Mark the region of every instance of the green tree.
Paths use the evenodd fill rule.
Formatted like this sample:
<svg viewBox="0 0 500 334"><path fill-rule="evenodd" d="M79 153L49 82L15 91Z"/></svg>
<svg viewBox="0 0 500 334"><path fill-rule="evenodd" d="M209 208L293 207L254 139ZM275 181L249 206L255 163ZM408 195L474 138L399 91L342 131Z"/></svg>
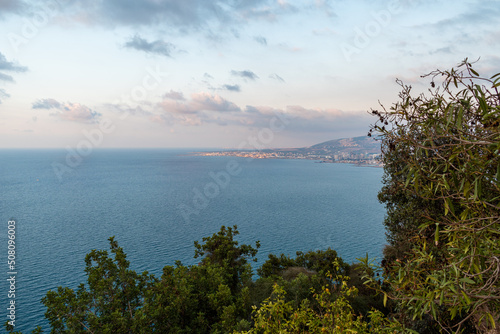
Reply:
<svg viewBox="0 0 500 334"><path fill-rule="evenodd" d="M329 283L323 286L319 292L312 291L313 299L303 299L298 307L291 301L287 301L285 288L278 283L274 284L272 294L258 307L254 306L254 327L246 334L275 333L401 333L407 331L401 324L394 320L390 320L379 311L371 310L366 318L356 313L349 302L357 293L357 289L347 284L349 277L339 274L333 276L328 275ZM336 272L339 272L339 264L336 260L333 264L336 268ZM300 275L294 280L299 280L304 275ZM312 303L318 305L313 308Z"/></svg>
<svg viewBox="0 0 500 334"><path fill-rule="evenodd" d="M344 274L349 270L349 265L347 264L338 256L336 251L329 248L326 250L310 251L306 253L298 251L294 260L282 253L279 257L273 254L268 254L268 259L257 271L260 277L282 276L288 268L298 267L307 269L307 270L324 276L329 272L335 275L339 270L339 274ZM338 267L333 264L338 262Z"/></svg>
<svg viewBox="0 0 500 334"><path fill-rule="evenodd" d="M92 250L85 258L88 290L84 283L80 285L76 292L72 289L65 287L60 287L55 291L49 291L42 301L48 309L45 315L52 328L52 333L79 333L88 332L111 333L135 333L136 311L141 307L141 303L144 296L144 291L151 279L147 272L139 274L129 268L129 263L123 250L112 237L110 241L110 251L114 255L114 259L110 257L107 251Z"/></svg>
<svg viewBox="0 0 500 334"><path fill-rule="evenodd" d="M256 242L256 248L246 244L239 245L235 238L239 233L236 225L232 227L221 226L221 230L209 237L204 237L202 243L195 241L195 258L202 257L201 263L196 266L185 267L179 262L174 266L164 266L162 278L156 281L145 293L141 327L149 330L145 332L172 333L226 333L238 329L248 328L251 309L248 284L251 282L252 270L246 258L255 258L260 243Z"/></svg>
<svg viewBox="0 0 500 334"><path fill-rule="evenodd" d="M401 84L400 100L388 110L372 111L379 119L372 129L381 138L385 173L384 186L379 196L388 208L387 228L389 240L396 249L392 253L394 261L389 261L385 268L385 281L389 288L384 295L398 301L400 309L406 309L414 318L428 315L438 322L443 330L460 332L471 320L479 333L499 329L500 303L500 241L500 95L498 91L500 73L489 78L481 77L466 59L458 68L447 71L435 71L426 76L432 80L429 97L423 94L412 96L411 87Z"/></svg>
<svg viewBox="0 0 500 334"><path fill-rule="evenodd" d="M144 304L140 312L140 327L144 333L227 333L239 328L245 328L250 325L246 321L251 310L248 295L248 288L243 288L237 295L231 292L227 279L227 274L223 268L212 264L186 267L178 263L177 267L169 266L165 267L161 278L145 292Z"/></svg>
<svg viewBox="0 0 500 334"><path fill-rule="evenodd" d="M186 266L177 261L175 266L165 266L161 278L157 278L145 272L141 274L129 269L129 263L123 250L113 238L109 238L111 255L106 251L92 250L86 257L87 284L82 284L75 290L65 287L58 287L56 291L49 291L42 301L47 308L46 317L49 321L53 333L225 333L249 328L251 310L248 283L253 275L246 258L256 256L257 249L245 244L241 245L233 238L238 234L237 227L229 228L222 226L219 232L210 237L203 238L204 243L195 242L196 250L195 257L203 256L200 265Z"/></svg>
<svg viewBox="0 0 500 334"><path fill-rule="evenodd" d="M233 227L228 227L222 226L219 232L209 237L203 237L203 245L195 240L195 258L203 257L202 262L203 266L208 264L217 265L223 268L229 276L227 277L232 292L235 293L241 289L242 284L250 280L252 276L251 267L246 258L251 258L254 262L258 261L255 257L260 246L260 241L256 242L255 248L250 245L244 244L240 246L238 242L234 239L239 233L235 224Z"/></svg>

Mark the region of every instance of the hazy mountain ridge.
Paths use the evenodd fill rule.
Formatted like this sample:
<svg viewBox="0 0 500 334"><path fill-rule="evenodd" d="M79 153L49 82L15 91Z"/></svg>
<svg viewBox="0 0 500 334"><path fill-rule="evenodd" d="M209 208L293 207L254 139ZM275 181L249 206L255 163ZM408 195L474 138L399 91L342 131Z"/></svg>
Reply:
<svg viewBox="0 0 500 334"><path fill-rule="evenodd" d="M332 140L313 145L313 146L303 148L299 149L304 152L308 152L322 155L325 154L331 155L332 154L348 153L357 154L380 154L380 142L379 142L372 138L367 136L360 136L358 137L344 138Z"/></svg>
<svg viewBox="0 0 500 334"><path fill-rule="evenodd" d="M313 145L309 147L295 148L264 149L260 150L233 150L213 152L200 152L196 155L211 156L236 156L257 159L299 159L318 160L322 162L343 163L351 163L369 165L380 165L379 161L379 157L381 153L379 142L367 136L359 136L361 137L342 138L328 141Z"/></svg>

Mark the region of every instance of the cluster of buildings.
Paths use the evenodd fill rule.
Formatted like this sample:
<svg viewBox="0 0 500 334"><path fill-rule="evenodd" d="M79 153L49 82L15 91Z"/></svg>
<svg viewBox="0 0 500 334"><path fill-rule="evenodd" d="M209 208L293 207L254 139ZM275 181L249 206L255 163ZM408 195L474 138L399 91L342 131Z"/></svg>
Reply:
<svg viewBox="0 0 500 334"><path fill-rule="evenodd" d="M330 163L348 163L362 165L366 165L381 166L381 162L379 160L381 154L375 153L340 152L337 154L323 154L315 152L303 151L296 150L290 151L266 150L260 151L229 151L207 152L198 153L197 155L208 156L234 156L255 159L302 159L315 160L319 162Z"/></svg>

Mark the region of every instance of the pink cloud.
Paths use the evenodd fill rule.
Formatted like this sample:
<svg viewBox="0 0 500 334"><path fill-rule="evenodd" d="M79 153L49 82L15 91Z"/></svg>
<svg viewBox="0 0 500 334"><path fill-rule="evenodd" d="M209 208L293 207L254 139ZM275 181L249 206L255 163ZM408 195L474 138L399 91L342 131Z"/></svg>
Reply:
<svg viewBox="0 0 500 334"><path fill-rule="evenodd" d="M241 111L241 109L234 103L225 99L218 95L214 95L204 92L191 94L191 99L186 101L179 98L184 96L180 93L171 91L171 92L164 95L164 100L159 104L165 112L179 114L197 114L203 112L226 112Z"/></svg>
<svg viewBox="0 0 500 334"><path fill-rule="evenodd" d="M77 103L73 103L69 102L65 103L62 103L54 99L44 99L36 101L32 105L32 109L45 109L47 110L54 109L57 111L50 114L50 115L64 121L68 121L82 123L97 123L102 114L99 113L84 105Z"/></svg>

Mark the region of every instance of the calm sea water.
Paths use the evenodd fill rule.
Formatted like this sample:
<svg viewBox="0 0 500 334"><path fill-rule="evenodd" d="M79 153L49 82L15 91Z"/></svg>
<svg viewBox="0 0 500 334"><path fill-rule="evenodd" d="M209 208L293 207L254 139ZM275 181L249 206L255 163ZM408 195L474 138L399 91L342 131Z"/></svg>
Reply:
<svg viewBox="0 0 500 334"><path fill-rule="evenodd" d="M302 160L249 160L242 158L188 156L186 150L102 150L95 151L59 179L53 169L53 163L65 163L66 152L59 150L0 150L0 249L3 277L7 278L7 222L12 217L17 220L16 237L17 274L16 289L16 329L27 332L39 324L48 329L44 316L45 308L39 301L47 291L61 285L74 288L84 280L84 257L92 249L108 249L108 237L114 236L127 254L133 269L160 274L162 267L180 259L186 265L195 264L193 241L217 232L221 225L238 225L240 231L239 242L250 243L260 239L259 266L270 253L295 255L296 251L318 250L332 247L349 263L369 252L370 257L380 257L385 238L382 222L385 211L375 198L381 186L382 169L338 164L325 164ZM4 278L0 286L0 312L2 325L7 319L8 286ZM235 175L224 178L221 173L229 168ZM211 177L219 174L219 186Z"/></svg>

